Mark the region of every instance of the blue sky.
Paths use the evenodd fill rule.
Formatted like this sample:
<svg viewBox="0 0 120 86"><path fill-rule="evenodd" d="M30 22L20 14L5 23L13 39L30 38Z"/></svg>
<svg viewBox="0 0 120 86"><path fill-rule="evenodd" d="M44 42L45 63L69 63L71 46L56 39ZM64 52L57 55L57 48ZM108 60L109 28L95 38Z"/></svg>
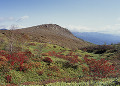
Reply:
<svg viewBox="0 0 120 86"><path fill-rule="evenodd" d="M57 24L68 29L72 31L85 32L97 32L108 33L118 35L120 34L120 0L0 0L0 28L9 28L12 24L16 25L20 27L27 27L39 25L44 24L48 24L50 23Z"/></svg>

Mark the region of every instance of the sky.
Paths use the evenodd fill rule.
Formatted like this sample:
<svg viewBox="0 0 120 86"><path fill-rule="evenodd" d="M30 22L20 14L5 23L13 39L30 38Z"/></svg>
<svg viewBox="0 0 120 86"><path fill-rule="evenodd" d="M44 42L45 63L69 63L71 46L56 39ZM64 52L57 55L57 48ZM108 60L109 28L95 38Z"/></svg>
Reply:
<svg viewBox="0 0 120 86"><path fill-rule="evenodd" d="M15 25L20 28L29 27L44 24L57 24L72 31L77 32L96 32L107 33L116 35L120 35L120 0L0 0L0 29L4 28L8 28L9 29L11 25Z"/></svg>

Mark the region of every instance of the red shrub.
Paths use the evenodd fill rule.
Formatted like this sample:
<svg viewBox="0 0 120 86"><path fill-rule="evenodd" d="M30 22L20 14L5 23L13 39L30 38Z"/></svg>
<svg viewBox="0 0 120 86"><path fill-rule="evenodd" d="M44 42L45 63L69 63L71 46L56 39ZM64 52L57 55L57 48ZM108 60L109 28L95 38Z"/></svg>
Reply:
<svg viewBox="0 0 120 86"><path fill-rule="evenodd" d="M113 75L118 71L116 71L114 66L109 64L108 62L107 64L107 61L103 59L99 60L93 59L94 58L89 59L85 57L84 58L85 64L86 62L89 67L89 71L90 69L89 74L90 76L94 77L98 77L103 78L107 77L111 74L113 74Z"/></svg>
<svg viewBox="0 0 120 86"><path fill-rule="evenodd" d="M26 63L25 63L19 67L19 70L25 72L31 67Z"/></svg>
<svg viewBox="0 0 120 86"><path fill-rule="evenodd" d="M88 67L84 65L82 65L83 72L85 73L89 71L89 67Z"/></svg>
<svg viewBox="0 0 120 86"><path fill-rule="evenodd" d="M32 51L26 50L24 53L24 55L28 56L29 57L35 56L30 52Z"/></svg>
<svg viewBox="0 0 120 86"><path fill-rule="evenodd" d="M8 75L5 77L7 81L7 83L10 83L12 79L13 78L9 75Z"/></svg>
<svg viewBox="0 0 120 86"><path fill-rule="evenodd" d="M51 63L53 62L51 58L47 57L46 56L43 60L44 62Z"/></svg>
<svg viewBox="0 0 120 86"><path fill-rule="evenodd" d="M16 68L20 68L20 70L23 70L21 68L26 68L21 66L26 66L22 64L25 63L29 60L28 55L29 57L32 53L30 51L26 52L21 52L9 54L5 51L1 50L0 52L0 56L3 56L1 57L0 57L0 61L4 61L3 60L11 64L12 67L11 66L11 70L12 68L16 69Z"/></svg>
<svg viewBox="0 0 120 86"><path fill-rule="evenodd" d="M54 51L52 52L47 53L51 56L55 56L59 58L61 58L67 60L71 63L76 64L74 63L82 62L79 58L78 60L78 55L76 55L72 52L70 52L68 56L67 54L66 56L61 54L62 52L55 53L57 52Z"/></svg>
<svg viewBox="0 0 120 86"><path fill-rule="evenodd" d="M47 74L47 76L52 76L54 74L50 73L52 74Z"/></svg>
<svg viewBox="0 0 120 86"><path fill-rule="evenodd" d="M18 65L18 68L22 68L23 64L24 63L28 61L28 57L23 53L25 52L21 52L17 53L9 54L6 56L10 63L13 67L14 68L16 68L16 65Z"/></svg>

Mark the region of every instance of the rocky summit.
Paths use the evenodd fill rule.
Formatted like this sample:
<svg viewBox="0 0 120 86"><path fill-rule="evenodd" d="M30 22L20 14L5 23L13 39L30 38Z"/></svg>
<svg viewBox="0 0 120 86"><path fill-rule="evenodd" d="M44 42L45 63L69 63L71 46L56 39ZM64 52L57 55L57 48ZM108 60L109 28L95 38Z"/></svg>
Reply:
<svg viewBox="0 0 120 86"><path fill-rule="evenodd" d="M44 25L40 25L26 28L20 29L19 28L19 32L26 34L28 34L30 36L31 40L38 42L47 43L55 44L60 46L69 48L74 49L75 49L83 47L90 45L90 44L83 40L76 37L67 29L55 24L42 24Z"/></svg>

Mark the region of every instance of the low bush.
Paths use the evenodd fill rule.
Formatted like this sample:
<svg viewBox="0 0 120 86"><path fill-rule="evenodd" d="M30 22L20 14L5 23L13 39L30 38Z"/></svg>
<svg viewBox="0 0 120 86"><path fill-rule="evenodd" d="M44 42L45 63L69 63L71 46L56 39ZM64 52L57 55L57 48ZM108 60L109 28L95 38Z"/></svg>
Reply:
<svg viewBox="0 0 120 86"><path fill-rule="evenodd" d="M43 61L48 63L49 64L53 62L51 58L49 57L45 57L43 60Z"/></svg>
<svg viewBox="0 0 120 86"><path fill-rule="evenodd" d="M55 53L57 52L54 51L52 52L47 53L51 56L55 56L55 57L64 59L68 61L73 64L80 62L82 62L78 57L78 55L76 55L72 52L71 52L67 55L61 55L62 52Z"/></svg>
<svg viewBox="0 0 120 86"><path fill-rule="evenodd" d="M38 72L37 70L37 73L39 76L43 74L44 72L39 70Z"/></svg>
<svg viewBox="0 0 120 86"><path fill-rule="evenodd" d="M103 59L98 60L94 59L93 58L89 59L86 57L84 57L84 59L85 63L89 66L89 70L88 75L92 77L97 77L104 78L109 76L114 77L117 73L118 72L120 71L116 70L115 69L115 65L114 67L111 63L110 65L107 60ZM84 70L83 69L83 71L84 71Z"/></svg>
<svg viewBox="0 0 120 86"><path fill-rule="evenodd" d="M56 66L51 66L50 65L49 70L55 71L53 72L59 71L58 67Z"/></svg>
<svg viewBox="0 0 120 86"><path fill-rule="evenodd" d="M63 64L63 67L67 68L71 68L76 69L78 68L78 65L77 64L73 64L69 62L67 62Z"/></svg>
<svg viewBox="0 0 120 86"><path fill-rule="evenodd" d="M12 76L10 75L8 75L4 78L6 78L6 82L9 83L11 82L12 78Z"/></svg>
<svg viewBox="0 0 120 86"><path fill-rule="evenodd" d="M109 45L96 45L87 47L83 48L80 48L80 50L86 51L86 52L98 54L102 54L109 50L115 50L115 48L113 46Z"/></svg>

